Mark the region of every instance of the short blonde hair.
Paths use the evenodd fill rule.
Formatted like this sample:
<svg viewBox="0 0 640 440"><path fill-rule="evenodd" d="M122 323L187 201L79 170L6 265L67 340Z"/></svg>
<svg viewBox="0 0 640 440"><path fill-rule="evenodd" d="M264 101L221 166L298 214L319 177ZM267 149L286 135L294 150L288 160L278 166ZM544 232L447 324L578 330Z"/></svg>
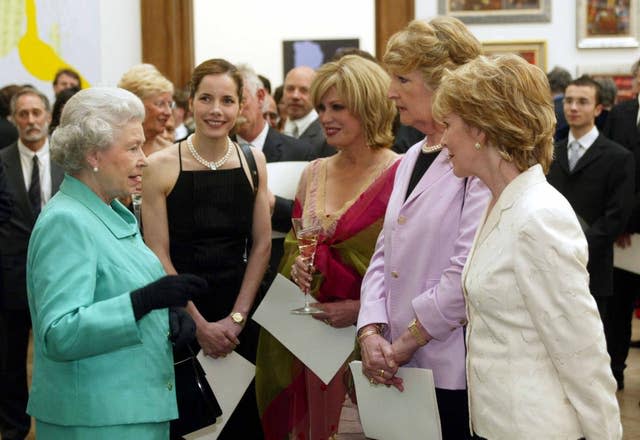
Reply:
<svg viewBox="0 0 640 440"><path fill-rule="evenodd" d="M151 96L162 93L169 93L173 96L174 90L173 84L164 76L160 72L156 67L150 64L140 64L131 68L123 75L117 86L131 92L143 100Z"/></svg>
<svg viewBox="0 0 640 440"><path fill-rule="evenodd" d="M420 20L415 20L409 23L407 27L393 35L388 42L383 59L384 66L391 72L398 74L406 74L416 70L420 71L427 86L434 90L440 85L442 75L445 69L453 69L470 61L482 53L482 46L461 21L453 17L437 17L428 22Z"/></svg>
<svg viewBox="0 0 640 440"><path fill-rule="evenodd" d="M331 87L335 87L337 93L344 102L348 110L361 121L367 145L373 148L389 148L393 143L392 126L396 112L395 105L387 97L387 93L390 83L390 76L376 63L356 55L347 55L338 60L327 63L319 68L312 83L310 92L313 103L317 107L325 94Z"/></svg>
<svg viewBox="0 0 640 440"><path fill-rule="evenodd" d="M485 133L489 146L496 148L504 159L515 164L521 172L536 164L541 164L546 174L553 158L553 137L555 130L555 111L549 95L549 84L545 73L519 56L509 54L500 56L490 57L482 56L455 70L445 72L441 85L435 96L433 104L433 115L439 121L449 114L455 114L470 126L475 127Z"/></svg>

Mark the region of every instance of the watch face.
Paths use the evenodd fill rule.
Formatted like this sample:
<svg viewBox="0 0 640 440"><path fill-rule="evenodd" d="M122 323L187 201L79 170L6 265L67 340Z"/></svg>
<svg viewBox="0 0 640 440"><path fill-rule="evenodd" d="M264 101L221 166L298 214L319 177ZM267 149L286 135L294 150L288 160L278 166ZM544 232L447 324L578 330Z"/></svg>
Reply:
<svg viewBox="0 0 640 440"><path fill-rule="evenodd" d="M244 320L244 319L241 313L237 312L236 312L232 314L231 317L234 322L239 324L243 322Z"/></svg>

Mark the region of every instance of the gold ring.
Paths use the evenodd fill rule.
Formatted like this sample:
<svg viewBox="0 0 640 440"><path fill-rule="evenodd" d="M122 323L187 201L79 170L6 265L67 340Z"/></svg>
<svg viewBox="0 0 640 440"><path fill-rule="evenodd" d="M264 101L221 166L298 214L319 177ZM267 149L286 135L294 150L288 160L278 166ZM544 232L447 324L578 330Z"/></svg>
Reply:
<svg viewBox="0 0 640 440"><path fill-rule="evenodd" d="M379 376L382 378L384 378L384 376L385 370L381 369L380 370Z"/></svg>
<svg viewBox="0 0 640 440"><path fill-rule="evenodd" d="M331 326L331 323L329 319L324 319L324 321L327 325Z"/></svg>
<svg viewBox="0 0 640 440"><path fill-rule="evenodd" d="M375 385L375 379L374 381L373 377L369 377L369 383L373 385Z"/></svg>

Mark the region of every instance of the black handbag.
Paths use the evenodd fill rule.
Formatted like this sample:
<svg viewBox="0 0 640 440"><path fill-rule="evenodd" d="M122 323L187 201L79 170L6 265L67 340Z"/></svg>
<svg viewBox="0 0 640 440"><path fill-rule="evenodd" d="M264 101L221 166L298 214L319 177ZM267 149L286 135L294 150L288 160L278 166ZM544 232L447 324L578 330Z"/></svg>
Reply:
<svg viewBox="0 0 640 440"><path fill-rule="evenodd" d="M179 418L170 422L170 433L171 439L180 439L184 435L214 424L217 418L222 415L222 411L206 379L206 374L190 346L187 346L188 350L181 353L173 353L176 360L174 364L176 392Z"/></svg>

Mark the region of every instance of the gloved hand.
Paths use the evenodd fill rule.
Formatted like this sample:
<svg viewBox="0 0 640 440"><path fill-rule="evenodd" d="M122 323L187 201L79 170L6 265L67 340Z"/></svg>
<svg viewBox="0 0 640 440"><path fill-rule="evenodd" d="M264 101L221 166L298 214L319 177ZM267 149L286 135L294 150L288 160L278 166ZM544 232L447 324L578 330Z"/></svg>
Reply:
<svg viewBox="0 0 640 440"><path fill-rule="evenodd" d="M178 274L165 276L145 286L131 292L130 294L134 315L137 321L152 310L173 307L184 307L189 301L205 292L208 287L208 283L203 279L197 276L189 274Z"/></svg>
<svg viewBox="0 0 640 440"><path fill-rule="evenodd" d="M169 310L169 327L170 333L169 338L172 342L175 348L179 350L183 348L195 338L195 332L196 328L195 323L187 311L182 307L171 307Z"/></svg>

